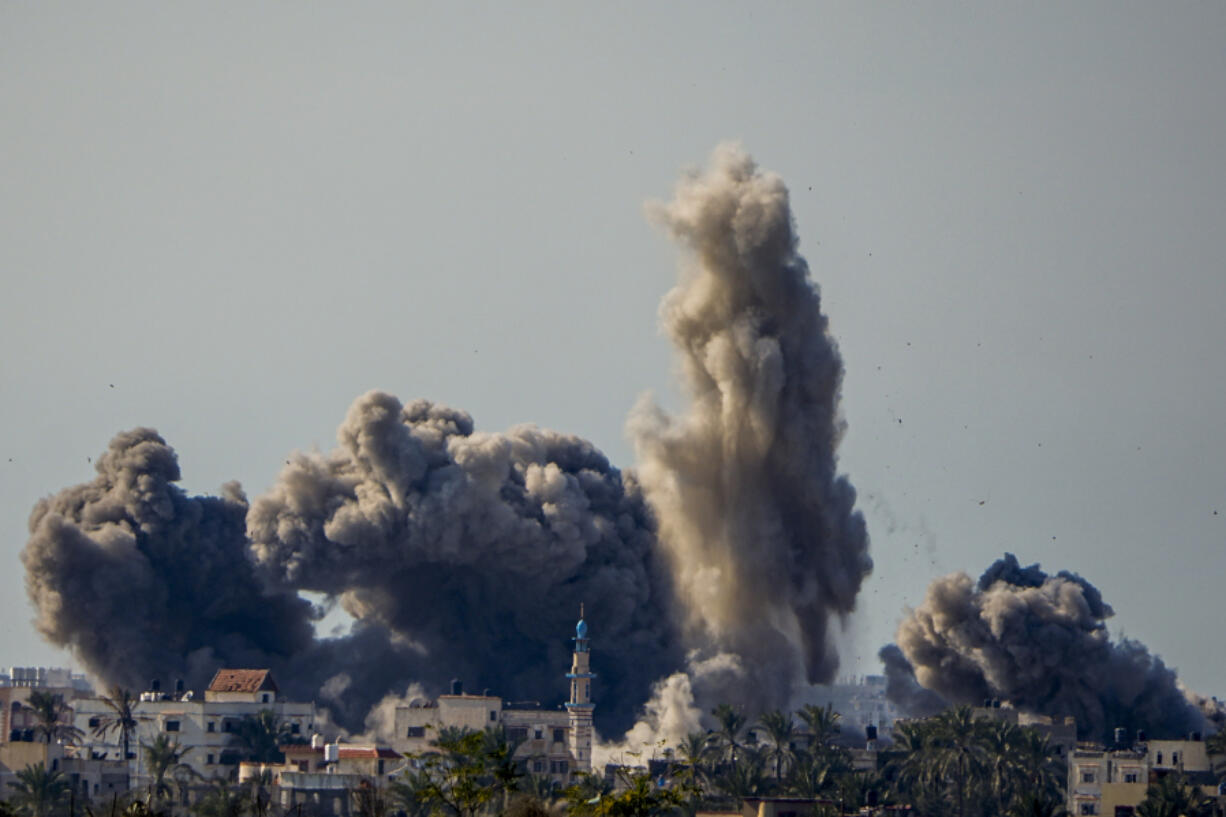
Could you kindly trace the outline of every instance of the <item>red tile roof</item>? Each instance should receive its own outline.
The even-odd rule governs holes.
[[[278,688],[272,678],[268,669],[219,669],[208,687],[208,691],[217,692],[242,692],[253,693],[259,691],[270,691],[277,692]]]
[[[388,747],[363,746],[349,746],[342,744],[339,748],[339,759],[385,758],[394,759],[402,757],[399,753]],[[323,756],[323,747],[314,748],[305,744],[299,745],[283,745],[279,747],[282,752],[288,756],[300,757],[306,755],[314,755]]]

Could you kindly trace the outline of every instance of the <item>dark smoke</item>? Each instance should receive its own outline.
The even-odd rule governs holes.
[[[295,454],[271,490],[248,505],[235,486],[218,498],[185,496],[173,451],[151,430],[117,436],[93,483],[66,490],[36,507],[23,559],[41,633],[71,650],[104,682],[136,687],[153,677],[183,676],[199,687],[219,665],[271,667],[289,695],[319,700],[342,725],[357,729],[380,700],[416,682],[435,694],[454,676],[508,698],[558,703],[565,694],[571,631],[581,602],[591,623],[599,725],[604,734],[620,734],[652,698],[637,734],[687,732],[717,700],[749,696],[764,708],[784,705],[797,684],[831,680],[839,664],[829,632],[849,614],[870,567],[866,529],[849,482],[837,473],[835,452],[844,427],[838,409],[843,366],[795,236],[786,188],[776,176],[761,172],[739,147],[718,149],[708,172],[689,174],[655,215],[690,252],[692,262],[662,307],[663,324],[681,356],[690,408],[676,419],[643,402],[629,424],[642,462],[637,473],[618,471],[588,441],[526,425],[501,434],[477,433],[468,414],[425,401],[403,404],[390,395],[372,391],[353,403],[332,453]],[[311,627],[321,614],[297,594],[320,592],[356,619],[349,636],[317,640]]]
[[[328,455],[300,455],[285,469],[273,490],[253,503],[247,521],[255,562],[272,585],[334,595],[357,621],[382,627],[425,657],[413,675],[398,679],[401,689],[412,679],[438,690],[453,675],[516,700],[560,701],[571,650],[567,639],[583,602],[592,626],[604,722],[624,729],[656,678],[680,665],[681,655],[669,603],[669,580],[653,555],[655,538],[650,517],[634,482],[617,471],[592,444],[573,436],[522,425],[504,434],[475,433],[469,415],[421,400],[405,406],[388,394],[372,392],[356,400],[338,434],[340,447]],[[359,652],[340,665],[352,667],[346,696],[369,707],[393,687],[363,672],[370,660]]]
[[[95,479],[38,502],[28,522],[31,536],[22,555],[28,592],[38,612],[36,627],[51,643],[71,649],[90,670],[108,682],[143,690],[149,678],[183,677],[198,685],[207,680],[219,661],[235,665],[277,664],[308,649],[312,641],[311,606],[290,592],[267,592],[257,579],[247,553],[245,530],[247,501],[235,483],[224,486],[221,497],[189,497],[174,483],[181,477],[174,452],[153,430],[141,428],[118,435],[97,462]]]
[[[986,570],[977,583],[964,573],[955,573],[932,582],[923,602],[902,621],[898,633],[899,654],[886,647],[890,691],[898,690],[897,704],[907,707],[914,682],[954,704],[977,704],[988,698],[999,699],[1021,710],[1057,717],[1074,716],[1081,736],[1103,740],[1113,728],[1144,729],[1152,737],[1174,737],[1205,728],[1205,717],[1178,684],[1175,672],[1135,640],[1111,641],[1105,621],[1114,614],[1093,584],[1069,571],[1048,576],[1037,564],[1025,568],[1009,553]]]

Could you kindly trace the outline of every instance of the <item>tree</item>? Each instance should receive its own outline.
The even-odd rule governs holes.
[[[482,732],[443,729],[433,743],[438,749],[421,757],[423,775],[418,795],[431,811],[439,811],[453,817],[474,817],[493,797],[494,792],[483,780],[486,768],[482,754],[483,736]]]
[[[1057,795],[1037,792],[1026,792],[1014,800],[1005,814],[1009,817],[1068,817],[1068,813],[1061,798]]]
[[[15,781],[8,783],[15,793],[12,799],[19,813],[28,817],[50,817],[61,813],[70,792],[71,784],[65,776],[57,771],[49,770],[40,762],[17,772]]]
[[[622,780],[623,790],[616,794],[601,794],[590,800],[575,799],[580,795],[570,796],[571,813],[580,817],[656,817],[674,812],[681,804],[683,800],[681,793],[671,789],[656,787],[648,774],[623,774]]]
[[[719,727],[715,734],[715,739],[727,755],[734,771],[737,764],[737,751],[742,747],[741,740],[741,733],[746,723],[746,717],[728,703],[722,703],[715,707],[711,713],[717,720]]]
[[[521,764],[514,756],[520,743],[509,741],[505,728],[501,727],[488,727],[483,734],[482,753],[492,778],[496,792],[501,793],[502,807],[504,811],[508,808],[511,793],[517,790],[521,779],[525,774]]]
[[[963,817],[967,812],[967,796],[982,780],[986,766],[986,753],[982,738],[983,733],[982,722],[976,720],[972,708],[967,705],[943,712],[934,719],[931,760],[935,765],[935,770],[951,789],[957,817]]]
[[[249,806],[249,799],[245,788],[232,787],[228,781],[220,779],[215,781],[213,786],[194,804],[190,808],[191,812],[198,817],[241,817],[247,810]]]
[[[1181,774],[1167,774],[1148,787],[1145,798],[1138,806],[1136,810],[1137,817],[1207,817],[1212,814],[1212,803],[1198,788],[1190,784]]]
[[[811,736],[811,746],[825,747],[830,744],[841,731],[840,719],[841,715],[833,709],[832,703],[828,703],[825,707],[819,707],[811,704],[803,706],[796,714],[806,726]]]
[[[159,734],[151,744],[142,744],[146,763],[152,779],[150,794],[155,802],[164,801],[169,798],[173,791],[168,777],[179,778],[191,771],[190,766],[182,762],[182,758],[191,751],[191,747],[183,748],[164,734]]]
[[[766,739],[769,745],[766,750],[766,760],[773,760],[775,772],[775,779],[777,784],[781,784],[783,776],[783,765],[792,759],[794,753],[791,745],[795,735],[795,727],[792,717],[780,710],[763,713],[759,720],[759,724],[765,733]]]
[[[677,777],[682,784],[696,794],[701,794],[705,786],[710,780],[710,770],[706,762],[711,752],[710,736],[701,732],[695,732],[687,735],[681,740],[676,748],[676,757],[681,770]]]
[[[62,696],[41,690],[32,690],[26,705],[34,714],[36,721],[34,732],[48,744],[55,741],[78,742],[83,735],[82,731],[72,724],[72,709],[64,701]]]
[[[145,719],[135,713],[139,701],[127,690],[116,686],[111,689],[109,696],[103,696],[99,699],[110,712],[99,719],[99,725],[92,730],[96,736],[104,736],[112,732],[118,733],[125,763],[132,757],[130,749],[130,739],[137,729],[139,721]],[[127,785],[131,789],[130,770]]]
[[[247,759],[259,763],[270,763],[281,762],[285,759],[279,747],[291,740],[290,727],[279,718],[272,709],[264,709],[253,715],[246,715],[240,720],[235,729],[236,738],[243,749]]]

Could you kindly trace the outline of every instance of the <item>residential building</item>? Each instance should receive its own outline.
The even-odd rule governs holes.
[[[1118,745],[1108,748],[1099,744],[1079,743],[1069,756],[1068,799],[1066,807],[1071,815],[1105,815],[1109,817],[1130,817],[1145,798],[1148,787],[1165,775],[1175,773],[1182,774],[1208,796],[1218,796],[1217,779],[1212,773],[1204,742],[1197,734],[1185,740],[1138,741],[1130,746]]]
[[[269,788],[272,801],[279,804],[285,813],[305,807],[314,812],[322,812],[345,817],[351,813],[353,793],[367,787],[381,789],[403,766],[403,756],[388,747],[373,745],[325,744],[317,734],[309,744],[281,746],[286,758],[283,764],[241,763],[239,771],[239,783],[246,783],[261,775],[266,775],[265,783]]]
[[[139,745],[150,743],[160,735],[165,735],[187,750],[182,761],[203,779],[234,778],[243,753],[235,732],[244,718],[269,709],[291,734],[307,741],[315,729],[316,715],[314,703],[285,701],[268,669],[221,669],[217,673],[201,699],[178,683],[173,693],[162,692],[157,681],[141,695],[134,709],[137,725],[136,733],[130,738],[130,761],[134,785],[143,786],[148,782]],[[83,748],[90,758],[122,760],[120,736],[114,729],[104,734],[99,731],[113,713],[101,698],[87,698],[74,701],[75,726],[84,733]]]

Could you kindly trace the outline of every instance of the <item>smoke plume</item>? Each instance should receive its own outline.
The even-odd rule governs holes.
[[[1205,715],[1181,690],[1174,672],[1136,640],[1111,641],[1105,621],[1114,614],[1097,589],[1081,576],[1064,571],[1049,576],[1036,564],[1023,568],[1011,553],[988,567],[977,583],[960,571],[932,582],[922,603],[900,623],[897,646],[883,649],[892,697],[903,708],[917,704],[915,684],[954,704],[977,704],[986,699],[999,699],[1021,710],[1058,717],[1074,716],[1081,737],[1103,738],[1115,727],[1146,730],[1151,737],[1179,736],[1205,727]],[[931,705],[935,699],[925,698],[919,703]]]
[[[755,690],[768,704],[785,702],[795,681],[827,682],[839,666],[828,632],[833,620],[851,613],[861,584],[871,569],[865,521],[854,509],[856,491],[837,472],[835,450],[844,428],[837,406],[843,367],[804,258],[799,256],[786,187],[776,175],[760,172],[750,157],[736,147],[718,149],[709,170],[684,177],[670,203],[653,207],[653,215],[691,253],[678,284],[661,305],[663,326],[680,354],[689,411],[673,419],[646,400],[638,406],[630,425],[639,456],[639,478],[658,520],[660,541],[672,565],[688,638],[702,647],[743,656]]]
[[[671,204],[655,206],[653,214],[688,250],[692,260],[662,307],[662,324],[679,351],[690,408],[674,419],[644,400],[628,424],[642,464],[637,472],[617,470],[590,442],[527,425],[501,433],[477,432],[469,414],[421,399],[405,404],[387,393],[371,392],[353,402],[330,453],[294,454],[269,492],[248,504],[235,485],[218,497],[189,497],[174,484],[180,475],[174,452],[150,429],[119,434],[98,466],[98,478],[39,503],[23,559],[41,633],[70,650],[102,681],[136,687],[151,677],[183,676],[198,688],[221,665],[271,667],[287,694],[316,700],[347,729],[381,729],[398,693],[414,682],[433,695],[453,676],[511,699],[559,703],[565,693],[571,630],[582,602],[590,623],[597,684],[597,722],[604,734],[620,734],[642,713],[636,736],[689,729],[718,700],[754,700],[766,708],[785,705],[795,683],[830,681],[838,663],[828,632],[850,611],[871,564],[864,520],[854,509],[855,491],[836,471],[842,364],[795,237],[786,188],[736,147],[718,149],[709,170],[684,177]],[[356,621],[346,637],[316,638],[312,625],[323,613],[298,596],[308,590],[342,606]]]

